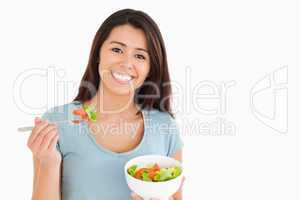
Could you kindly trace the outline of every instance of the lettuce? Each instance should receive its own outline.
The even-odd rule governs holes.
[[[143,172],[142,175],[142,180],[145,181],[152,182],[152,181],[149,176],[148,172]]]
[[[135,165],[131,166],[130,168],[128,168],[127,172],[132,176],[136,175],[135,174],[136,168],[137,170],[137,165]]]
[[[172,174],[172,178],[174,178],[178,177],[181,173],[181,169],[178,167],[174,167],[173,170]]]
[[[181,169],[178,167],[172,167],[168,168],[161,168],[159,172],[154,176],[154,180],[157,181],[165,181],[173,179],[177,177],[181,174]]]
[[[171,167],[161,168],[157,171],[155,173],[153,180],[149,177],[149,175],[148,171],[144,171],[141,175],[141,177],[140,179],[144,181],[155,182],[161,182],[170,180],[175,178],[179,176],[182,172],[180,168],[176,166],[175,167]],[[136,165],[132,165],[134,166],[129,167],[127,171],[130,175],[134,177],[136,172],[138,171],[138,166]]]
[[[83,108],[86,113],[87,113],[88,117],[91,121],[96,122],[96,117],[97,119],[96,114],[96,112],[91,107],[87,105],[83,105]]]

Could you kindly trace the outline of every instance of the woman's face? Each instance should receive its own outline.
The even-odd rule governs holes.
[[[150,68],[150,61],[147,47],[147,43],[145,33],[140,29],[135,28],[130,25],[123,25],[113,28],[109,36],[103,44],[100,51],[99,73],[101,78],[101,84],[112,92],[120,95],[124,95],[133,94],[134,90],[141,86],[146,78],[149,72]]]

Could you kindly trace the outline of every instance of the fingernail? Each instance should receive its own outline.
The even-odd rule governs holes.
[[[132,192],[131,195],[131,197],[136,197],[137,195],[136,194]]]
[[[42,120],[38,117],[36,117],[34,121],[36,123],[40,122]]]

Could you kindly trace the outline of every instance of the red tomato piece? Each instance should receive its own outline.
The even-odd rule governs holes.
[[[140,169],[135,173],[134,177],[138,179],[139,179],[143,178],[141,177],[143,172],[148,171],[148,169],[146,168],[142,168]]]
[[[81,108],[73,110],[73,114],[76,115],[82,116],[86,115],[86,112],[82,109]]]

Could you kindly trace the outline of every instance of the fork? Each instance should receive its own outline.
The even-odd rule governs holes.
[[[71,123],[75,125],[78,125],[80,121],[81,122],[85,120],[79,119],[75,119],[73,120],[69,120],[55,121],[50,123],[57,123],[55,124],[60,123]],[[33,126],[28,126],[24,127],[20,127],[17,129],[19,132],[23,132],[30,131],[35,127]]]

